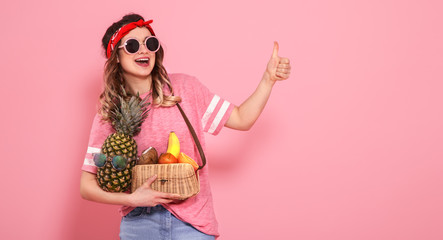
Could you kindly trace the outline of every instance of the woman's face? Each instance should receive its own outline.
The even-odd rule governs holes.
[[[139,51],[134,54],[128,54],[124,48],[119,48],[118,56],[118,60],[122,68],[123,72],[123,76],[126,81],[137,80],[144,80],[151,76],[150,75],[154,67],[155,63],[155,53],[148,50],[143,43],[145,39],[151,35],[150,31],[145,27],[137,27],[130,31],[126,36],[121,39],[121,45],[123,45],[128,38],[133,38],[139,41],[140,45]]]

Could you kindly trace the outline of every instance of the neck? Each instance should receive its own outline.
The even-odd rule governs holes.
[[[150,91],[151,90],[152,82],[152,77],[153,76],[149,75],[147,77],[143,79],[131,77],[128,77],[124,76],[125,78],[126,85],[125,87],[134,95],[138,94],[141,95]]]

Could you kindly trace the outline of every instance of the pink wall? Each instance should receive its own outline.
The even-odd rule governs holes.
[[[117,239],[120,220],[115,207],[84,201],[79,197],[79,177],[97,97],[101,87],[101,75],[104,59],[101,55],[100,40],[107,26],[124,14],[133,11],[155,19],[153,27],[166,46],[166,66],[170,72],[184,72],[196,76],[215,92],[238,105],[255,89],[271,54],[274,39],[280,42],[280,55],[292,59],[293,73],[290,79],[275,86],[272,96],[262,116],[250,132],[239,132],[226,129],[217,137],[207,136],[212,186],[222,239],[273,239],[334,240],[443,239],[443,109],[443,35],[442,1],[351,1],[305,1],[275,0],[266,2],[229,0],[221,1],[25,1],[3,2],[0,12],[1,36],[1,138],[2,168],[1,226],[0,235],[2,239]]]

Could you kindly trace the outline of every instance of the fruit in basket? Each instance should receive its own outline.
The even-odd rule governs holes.
[[[168,143],[168,147],[166,153],[171,153],[176,158],[178,158],[180,151],[180,145],[179,140],[177,136],[174,131],[171,131],[169,135]]]
[[[178,163],[178,160],[173,154],[169,153],[164,153],[160,155],[158,162],[159,164],[163,164]]]
[[[194,169],[194,170],[198,170],[199,166],[192,158],[185,154],[186,153],[181,152],[178,159],[178,163],[187,163],[192,165]]]
[[[97,159],[97,163],[101,163],[105,156],[106,160],[102,166],[97,165],[97,182],[102,189],[109,192],[121,192],[125,191],[131,186],[132,170],[136,163],[137,155],[137,145],[133,137],[137,135],[141,129],[141,125],[146,118],[148,114],[147,108],[150,104],[147,97],[141,100],[139,96],[128,96],[123,88],[122,90],[123,96],[119,96],[119,101],[116,102],[110,112],[110,119],[115,132],[109,135],[102,146],[100,153],[93,157]]]
[[[149,147],[149,148],[143,151],[138,162],[137,163],[138,165],[149,164],[157,164],[158,162],[158,154],[155,148],[153,147]]]

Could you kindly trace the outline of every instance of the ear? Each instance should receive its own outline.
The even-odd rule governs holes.
[[[119,60],[119,56],[117,54],[117,63],[121,62]]]

